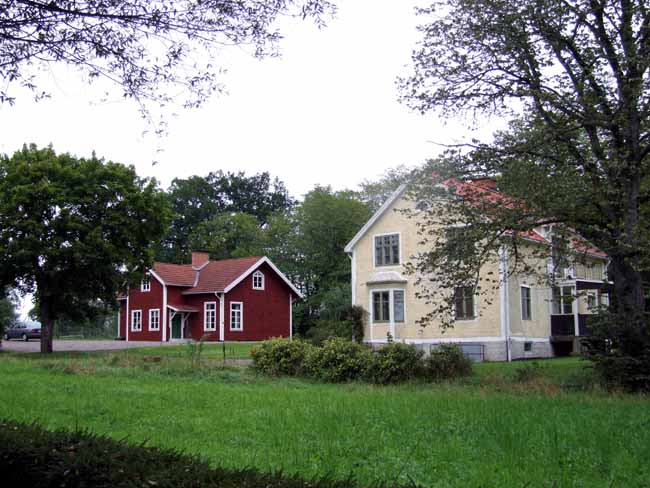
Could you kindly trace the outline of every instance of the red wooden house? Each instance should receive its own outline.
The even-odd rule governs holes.
[[[119,335],[129,341],[167,341],[177,339],[201,339],[216,341],[256,341],[276,337],[292,337],[292,302],[302,295],[267,257],[252,257],[214,261],[209,260],[208,252],[193,252],[191,266],[156,262],[139,288],[129,290],[127,294],[120,298]]]

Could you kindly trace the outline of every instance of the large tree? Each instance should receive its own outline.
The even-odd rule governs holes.
[[[418,11],[428,19],[421,27],[422,40],[414,55],[414,73],[401,83],[405,101],[421,111],[440,110],[444,114],[525,114],[491,144],[478,144],[470,158],[458,158],[457,171],[460,175],[500,174],[505,188],[528,203],[518,208],[519,218],[510,217],[507,225],[516,225],[521,232],[546,220],[576,231],[608,254],[617,313],[630,318],[641,317],[644,310],[642,274],[648,265],[648,222],[641,218],[641,209],[650,196],[645,180],[650,165],[650,85],[650,12],[645,1],[612,0],[449,0]]]
[[[97,158],[79,159],[67,154],[56,154],[52,148],[39,149],[32,145],[0,160],[0,286],[12,286],[19,291],[36,293],[42,327],[41,352],[51,352],[53,325],[56,320],[90,304],[114,302],[117,293],[127,282],[139,279],[153,257],[152,243],[158,241],[166,230],[169,212],[164,194],[158,189],[155,180],[138,178],[133,167],[106,161]]]
[[[163,106],[172,102],[193,106],[200,104],[213,92],[221,89],[222,52],[225,47],[234,45],[247,49],[257,57],[276,55],[280,34],[277,29],[277,20],[285,15],[313,19],[319,24],[333,11],[333,6],[325,0],[158,0],[154,2],[147,0],[116,1],[112,0],[1,0],[0,5],[0,77],[4,82],[0,94],[0,101],[13,101],[15,96],[11,89],[19,85],[32,89],[36,96],[42,96],[44,88],[36,74],[54,62],[74,67],[90,81],[103,78],[115,83],[123,96],[137,100],[143,108],[152,101]]]
[[[211,258],[216,259],[224,259],[259,255],[263,253],[262,230],[257,219],[251,215],[239,212],[240,213],[221,213],[202,223],[191,233],[188,240],[191,248],[197,250],[199,249],[209,251]]]

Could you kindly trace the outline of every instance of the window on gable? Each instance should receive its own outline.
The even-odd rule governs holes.
[[[471,235],[470,234],[471,227],[467,226],[459,226],[457,227],[448,227],[445,231],[445,249],[447,257],[451,261],[457,261],[461,262],[471,257],[476,251],[475,244]]]
[[[386,266],[399,265],[400,261],[400,249],[399,234],[392,234],[388,235],[375,236],[375,266]]]
[[[150,309],[149,312],[149,330],[154,331],[158,331],[160,327],[160,310],[158,309]]]
[[[151,284],[150,279],[149,277],[145,277],[141,282],[141,291],[144,292],[149,292],[151,289]]]
[[[526,286],[520,286],[521,296],[521,316],[522,320],[532,320],[532,308],[531,291],[530,287]]]
[[[390,322],[392,317],[393,322],[405,322],[404,290],[394,289],[396,290],[384,290],[372,292],[372,299],[373,323]]]
[[[474,288],[469,286],[456,287],[454,294],[454,314],[456,320],[470,320],[476,318],[475,307],[475,299]]]
[[[206,302],[204,305],[204,330],[209,331],[216,331],[216,302]]]
[[[263,273],[259,271],[258,271],[253,274],[253,289],[258,290],[264,290],[265,281],[264,280],[265,278]]]
[[[233,330],[239,331],[243,330],[243,303],[239,302],[231,302],[230,307],[230,329]]]
[[[142,311],[140,310],[132,310],[131,315],[131,330],[134,331],[141,331],[142,329]]]

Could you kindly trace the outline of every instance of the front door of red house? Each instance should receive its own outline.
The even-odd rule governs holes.
[[[180,314],[176,314],[173,318],[171,324],[171,338],[174,339],[181,339],[182,337],[182,319]]]

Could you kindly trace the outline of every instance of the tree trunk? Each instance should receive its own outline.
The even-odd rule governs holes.
[[[645,308],[645,302],[643,290],[643,283],[641,273],[628,264],[624,258],[616,256],[610,256],[610,271],[614,289],[614,312],[621,316],[640,317]]]
[[[40,353],[52,353],[53,349],[53,330],[54,320],[52,316],[50,305],[45,297],[41,296],[39,301],[40,307],[41,332]]]

